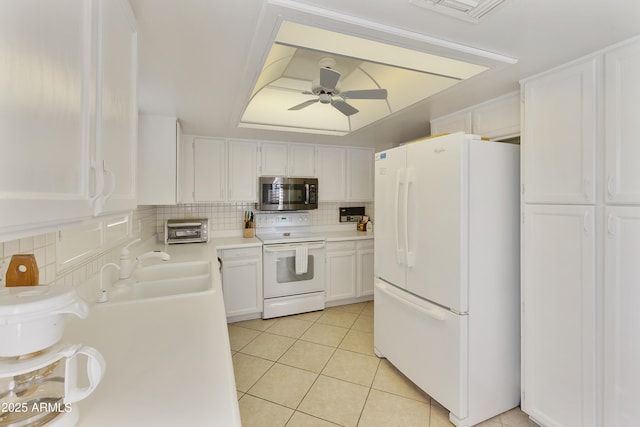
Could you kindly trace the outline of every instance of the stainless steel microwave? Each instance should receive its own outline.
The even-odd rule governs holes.
[[[260,210],[267,211],[279,211],[308,210],[317,209],[318,205],[318,180],[315,178],[297,178],[275,177],[261,177],[259,182],[260,202]]]

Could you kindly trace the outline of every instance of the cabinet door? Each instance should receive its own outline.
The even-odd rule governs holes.
[[[0,1],[0,112],[0,238],[21,229],[91,216],[89,198],[94,189],[89,187],[90,157],[93,141],[90,103],[93,97],[91,73],[91,1],[57,2],[14,0]]]
[[[261,143],[261,176],[287,176],[288,172],[287,166],[288,162],[288,151],[287,144],[281,143]]]
[[[595,265],[594,206],[526,205],[524,216],[524,232],[522,277],[523,391],[522,408],[537,422],[547,426],[595,426],[596,398],[596,327],[595,302],[596,286]]]
[[[109,212],[136,209],[137,129],[138,110],[137,105],[137,31],[135,19],[127,0],[101,0],[99,4],[100,28],[98,40],[97,91],[96,127],[97,187],[102,190],[102,196],[97,200],[96,212]]]
[[[316,164],[315,159],[315,146],[302,144],[289,144],[289,157],[288,168],[289,176],[294,177],[316,177],[316,172],[315,168]]]
[[[178,203],[179,149],[178,143],[179,127],[176,117],[170,117],[146,115],[139,115],[139,151],[137,172],[138,176],[138,205],[174,205]]]
[[[358,273],[357,277],[358,285],[358,296],[374,295],[374,254],[373,241],[369,241],[365,243],[359,242],[358,244],[357,257],[358,255],[357,264]]]
[[[495,139],[515,136],[520,133],[520,93],[518,92],[491,101],[481,105],[474,109],[472,113],[472,121],[473,133],[485,137]]]
[[[595,203],[595,153],[598,128],[597,99],[597,60],[593,59],[524,83],[524,139],[523,143],[524,159],[525,201],[529,203],[589,204]]]
[[[318,197],[320,202],[335,201],[342,201],[346,200],[346,152],[344,148],[340,147],[318,147],[317,152],[317,168],[319,184]]]
[[[349,148],[347,152],[347,200],[352,201],[372,201],[374,197],[374,152],[370,149]]]
[[[229,260],[223,259],[222,276],[222,280],[223,296],[225,304],[225,310],[228,317],[262,312],[262,269],[260,259],[245,259]]]
[[[228,201],[233,202],[257,202],[257,145],[255,142],[231,140],[228,144]]]
[[[640,252],[640,207],[613,207],[606,210],[606,218],[604,313],[604,426],[616,426],[635,425],[640,417],[640,408],[637,403],[640,392],[640,366],[638,362],[640,358],[640,311],[637,306],[640,299],[640,264],[637,259]]]
[[[347,247],[341,250],[335,250],[335,247],[339,249],[342,244],[327,244],[326,261],[326,300],[328,301],[348,298],[352,298],[356,296],[356,270],[357,264],[355,246],[354,242],[346,242]],[[332,245],[334,250],[329,250]]]
[[[451,133],[460,132],[471,133],[472,129],[471,114],[470,112],[462,112],[431,120],[431,135],[437,135],[443,133]]]
[[[226,141],[218,139],[198,138],[194,138],[194,202],[220,202],[225,201],[226,173]]]
[[[619,47],[605,56],[605,116],[606,196],[608,203],[640,203],[640,169],[637,164],[640,157],[640,128],[637,121],[640,114],[640,41],[636,41],[630,44]]]

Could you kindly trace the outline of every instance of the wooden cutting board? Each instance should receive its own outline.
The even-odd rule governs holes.
[[[19,286],[34,286],[39,284],[39,271],[35,257],[33,254],[17,254],[12,256],[11,260],[7,269],[6,278],[6,287]]]

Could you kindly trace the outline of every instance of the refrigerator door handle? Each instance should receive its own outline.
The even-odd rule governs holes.
[[[396,175],[395,196],[395,212],[394,210],[395,216],[394,220],[395,230],[394,236],[395,238],[395,243],[396,257],[397,263],[401,265],[404,264],[404,254],[400,244],[400,205],[399,207],[400,199],[400,189],[404,181],[404,170],[399,168]]]
[[[404,204],[405,210],[404,214],[405,220],[404,236],[405,240],[405,254],[407,267],[414,267],[416,262],[416,255],[414,251],[410,251],[409,238],[409,232],[410,228],[409,223],[409,192],[410,188],[414,186],[415,180],[415,170],[409,167],[406,171],[405,181],[406,180],[404,199]]]
[[[389,289],[389,285],[382,283],[378,283],[378,289],[386,295],[402,304],[410,307],[418,312],[438,321],[445,321],[445,314],[436,309],[430,309],[417,304],[402,297],[397,295]]]

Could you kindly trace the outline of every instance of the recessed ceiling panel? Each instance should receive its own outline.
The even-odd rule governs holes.
[[[242,117],[240,127],[334,134],[345,134],[361,128],[419,102],[459,82],[487,70],[486,66],[462,61],[285,21],[281,25]]]

